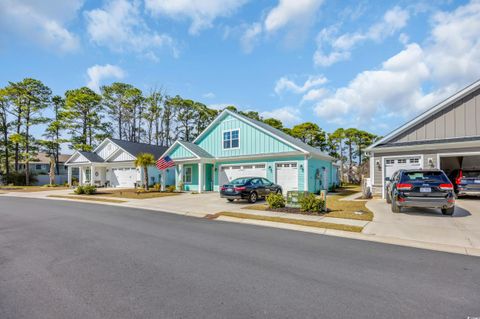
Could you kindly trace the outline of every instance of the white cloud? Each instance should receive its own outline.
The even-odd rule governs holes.
[[[215,94],[212,92],[209,92],[205,93],[201,96],[204,98],[210,99],[215,98]]]
[[[264,118],[274,118],[280,120],[281,120],[284,125],[289,126],[297,124],[301,122],[302,120],[300,115],[300,111],[298,108],[288,107],[281,107],[283,108],[273,109],[275,110],[261,112],[260,115]]]
[[[36,42],[48,48],[52,48],[64,52],[68,52],[75,51],[80,46],[78,36],[67,29],[66,24],[75,17],[83,4],[83,0],[67,0],[59,2],[51,0],[38,1],[18,0],[2,0],[0,3],[0,32],[13,32],[32,41]]]
[[[264,27],[267,32],[274,32],[288,25],[303,25],[311,23],[318,9],[324,1],[322,0],[279,0],[279,4],[268,13],[264,22]]]
[[[285,91],[289,91],[297,94],[304,93],[314,87],[317,87],[326,83],[327,79],[322,74],[318,76],[309,76],[305,82],[301,85],[296,84],[295,82],[291,80],[287,77],[281,77],[276,83],[274,89],[275,93],[279,94]]]
[[[125,72],[119,66],[108,64],[104,65],[95,65],[87,69],[88,82],[87,86],[93,90],[98,92],[99,90],[100,84],[103,80],[108,79],[121,79],[125,77]]]
[[[154,61],[158,61],[157,52],[161,47],[169,47],[175,57],[178,53],[174,41],[169,35],[155,32],[149,28],[141,16],[140,11],[140,5],[138,1],[130,2],[126,0],[109,0],[103,8],[94,9],[85,13],[87,24],[87,30],[91,41],[98,45],[107,47],[111,50],[117,52],[134,52]]]
[[[203,29],[212,27],[213,22],[216,18],[229,16],[235,12],[248,1],[246,0],[173,0],[169,1],[161,0],[145,0],[145,7],[152,13],[157,15],[162,14],[175,19],[180,18],[188,18],[192,21],[189,30],[190,34],[198,34]]]
[[[405,49],[384,62],[378,70],[367,70],[360,73],[347,85],[329,93],[325,98],[318,100],[315,109],[317,115],[331,122],[337,122],[342,118],[363,126],[375,122],[374,119],[384,116],[411,117],[434,105],[480,77],[480,1],[472,1],[468,4],[459,7],[453,11],[437,13],[432,20],[432,29],[428,38],[423,47],[416,43],[407,44]]]
[[[250,53],[253,49],[262,34],[268,35],[273,34],[280,30],[286,30],[283,34],[286,42],[291,44],[301,41],[305,36],[308,29],[312,24],[319,9],[324,0],[279,0],[278,4],[269,11],[261,22],[256,22],[247,27],[240,39],[241,45],[245,53]]]
[[[253,23],[252,25],[248,26],[245,32],[242,36],[240,40],[241,45],[244,52],[248,53],[252,52],[255,45],[262,31],[262,27],[260,23]]]
[[[317,101],[324,97],[326,94],[327,96],[328,90],[325,88],[318,88],[316,89],[312,89],[307,92],[302,98],[302,103],[304,102],[313,101]]]
[[[379,42],[392,35],[406,26],[410,15],[408,11],[397,6],[385,12],[381,21],[371,26],[364,32],[346,33],[336,37],[339,28],[335,27],[323,28],[317,36],[317,49],[314,55],[314,64],[320,66],[329,66],[340,61],[349,59],[351,54],[351,50],[357,45],[362,42],[371,41]],[[325,50],[325,47],[330,47],[330,51]]]

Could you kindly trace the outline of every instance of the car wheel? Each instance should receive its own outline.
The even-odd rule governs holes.
[[[454,212],[454,207],[449,207],[451,208],[441,209],[443,215],[447,215],[452,216]]]
[[[401,207],[398,206],[396,202],[396,200],[392,199],[391,202],[391,209],[393,213],[400,213],[401,211]]]
[[[276,192],[277,195],[281,195],[282,194],[282,190],[280,189],[279,188]]]
[[[235,200],[233,199],[228,199],[227,198],[228,202],[233,202]]]
[[[255,192],[251,192],[249,196],[248,201],[251,203],[255,203],[257,201],[258,197],[257,193]]]
[[[386,202],[387,204],[391,204],[392,200],[391,202],[391,198],[389,193],[387,190],[386,195]]]

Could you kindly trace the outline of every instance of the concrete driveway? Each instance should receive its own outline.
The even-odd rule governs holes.
[[[235,201],[231,203],[220,197],[219,193],[213,192],[209,192],[198,194],[185,193],[180,195],[138,200],[131,200],[121,206],[126,206],[138,208],[146,208],[158,210],[188,214],[202,214],[203,217],[207,214],[212,214],[223,211],[228,211],[240,209],[251,204],[244,200],[240,201]]]
[[[363,232],[365,234],[411,240],[428,243],[480,249],[480,199],[463,199],[457,200],[455,211],[453,216],[445,216],[441,214],[440,210],[428,209],[403,209],[401,213],[392,213],[389,205],[383,200],[375,199],[367,202],[367,207],[374,212],[374,220],[366,226]]]

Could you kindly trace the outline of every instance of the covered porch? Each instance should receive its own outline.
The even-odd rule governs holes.
[[[199,193],[211,191],[214,191],[214,187],[216,168],[213,160],[203,159],[197,160],[175,161],[175,180],[178,190],[183,184],[183,190],[188,191],[195,191]]]
[[[106,165],[99,163],[92,163],[88,164],[74,165],[72,164],[67,166],[68,185],[73,185],[73,173],[74,169],[78,169],[78,185],[82,186],[85,185],[91,185],[99,187],[107,187],[111,186],[110,182],[107,178],[107,174],[108,170]]]

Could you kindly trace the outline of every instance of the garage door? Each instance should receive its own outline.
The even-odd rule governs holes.
[[[413,156],[415,157],[410,157],[386,158],[385,161],[385,177],[390,177],[397,171],[401,169],[415,169],[422,168],[421,157],[419,156]]]
[[[136,169],[134,168],[113,168],[112,171],[112,180],[111,182],[112,186],[117,187],[134,187],[134,183],[136,182]]]
[[[242,177],[266,177],[266,164],[254,164],[252,165],[223,165],[220,167],[219,178],[219,185],[223,185],[228,184],[231,180]]]
[[[282,187],[284,194],[289,191],[293,191],[298,190],[298,168],[296,162],[289,163],[276,163],[276,183]]]

